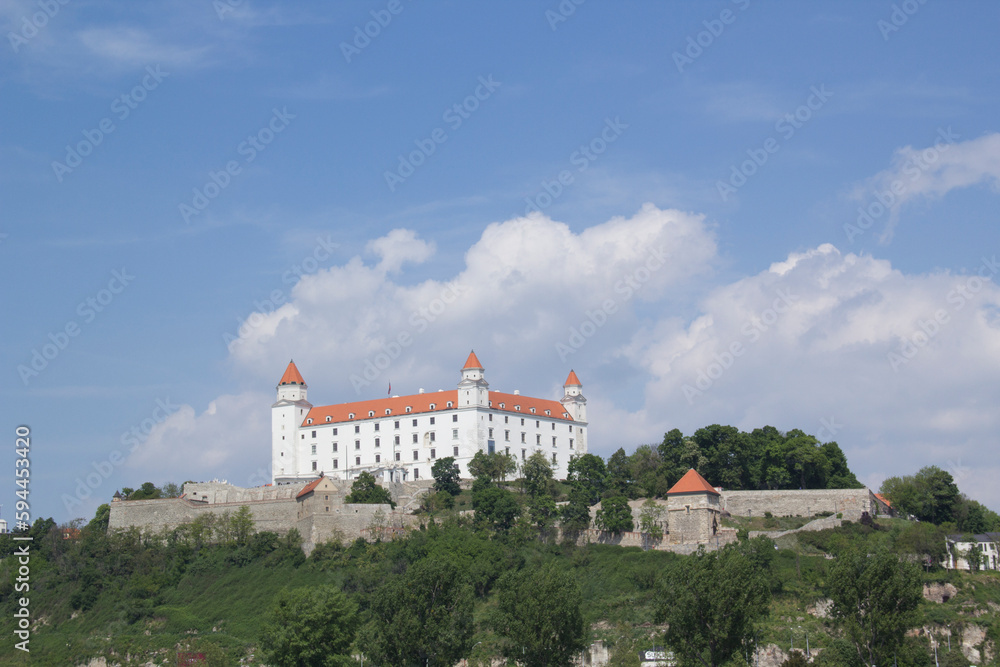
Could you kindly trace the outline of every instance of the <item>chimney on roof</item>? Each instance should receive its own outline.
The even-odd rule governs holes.
[[[419,388],[418,392],[419,394],[423,394],[424,392],[424,388]]]
[[[520,395],[520,391],[517,389],[515,389],[513,393],[515,394],[513,395]]]

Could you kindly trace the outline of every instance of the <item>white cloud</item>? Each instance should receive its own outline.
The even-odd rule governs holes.
[[[190,479],[201,481],[223,477],[231,483],[241,486],[259,485],[270,480],[270,406],[274,396],[259,392],[247,392],[239,395],[223,395],[212,401],[200,415],[192,406],[185,404],[152,429],[148,437],[127,459],[126,467],[146,473],[136,478],[181,482]]]
[[[416,234],[413,230],[395,229],[385,236],[369,242],[366,247],[368,251],[380,257],[380,261],[377,267],[378,270],[388,272],[398,272],[406,262],[419,264],[428,260],[435,253],[435,244],[418,239]]]
[[[916,149],[911,146],[902,147],[895,152],[891,167],[879,173],[854,190],[852,198],[864,202],[863,208],[867,209],[873,225],[883,216],[883,210],[888,209],[888,219],[879,240],[889,242],[898,223],[901,209],[909,203],[916,200],[941,198],[954,189],[964,188],[986,183],[997,189],[1000,185],[1000,133],[991,133],[974,139],[958,142],[959,136],[947,128],[939,131],[936,143],[925,148]]]
[[[208,47],[202,46],[198,47],[167,43],[144,30],[128,27],[116,27],[114,28],[90,28],[79,31],[78,36],[82,45],[92,54],[120,66],[144,66],[152,63],[167,67],[196,65],[201,63],[209,51]]]

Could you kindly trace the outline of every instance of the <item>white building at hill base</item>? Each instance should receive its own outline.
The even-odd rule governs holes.
[[[535,452],[542,452],[551,463],[556,479],[566,479],[569,458],[587,453],[586,401],[577,374],[571,370],[564,385],[564,395],[559,401],[490,391],[481,364],[473,351],[462,369],[458,389],[315,407],[307,399],[307,386],[294,363],[290,362],[277,388],[277,400],[272,406],[272,480],[276,485],[317,479],[320,475],[349,481],[365,470],[384,480],[400,482],[431,478],[431,469],[437,458],[454,457],[462,477],[469,477],[468,464],[477,451],[507,453],[522,462]]]

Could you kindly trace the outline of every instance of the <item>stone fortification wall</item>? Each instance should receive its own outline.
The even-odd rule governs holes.
[[[705,540],[680,543],[670,541],[668,535],[658,541],[651,540],[648,535],[635,531],[628,531],[620,533],[611,533],[594,529],[589,529],[581,531],[576,543],[580,545],[595,543],[600,544],[608,544],[626,547],[639,547],[649,550],[668,551],[680,554],[692,554],[701,546],[711,551],[727,544],[737,541],[736,531],[732,529],[720,529],[717,535]]]
[[[293,499],[283,499],[217,503],[204,503],[175,498],[154,500],[120,501],[111,503],[110,511],[109,529],[125,528],[135,526],[146,532],[158,532],[163,529],[171,529],[181,524],[188,523],[205,514],[214,514],[220,516],[227,512],[236,513],[243,504],[249,506],[253,514],[256,529],[260,531],[271,531],[284,534],[296,523],[297,504]]]
[[[245,488],[239,487],[223,482],[190,482],[184,485],[184,497],[189,500],[214,504],[223,503],[246,503],[252,501],[289,499],[293,500],[306,484],[305,482],[294,484]]]
[[[742,491],[722,491],[721,508],[735,516],[763,516],[766,511],[775,516],[811,516],[822,512],[843,513],[843,519],[858,520],[863,512],[872,512],[871,492],[866,488],[858,489],[816,490]]]

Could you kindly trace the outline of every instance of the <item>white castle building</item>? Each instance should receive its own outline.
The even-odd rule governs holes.
[[[477,451],[507,453],[522,461],[536,452],[542,452],[551,463],[556,479],[566,479],[570,457],[587,453],[586,402],[579,379],[571,369],[564,386],[564,395],[559,401],[490,391],[481,363],[472,351],[461,371],[462,378],[456,389],[316,407],[307,401],[307,386],[294,362],[290,362],[277,387],[277,400],[272,406],[272,479],[276,485],[317,479],[320,475],[348,481],[365,470],[386,481],[410,481],[431,478],[431,469],[437,458],[454,457],[462,477],[469,477],[468,464]]]

